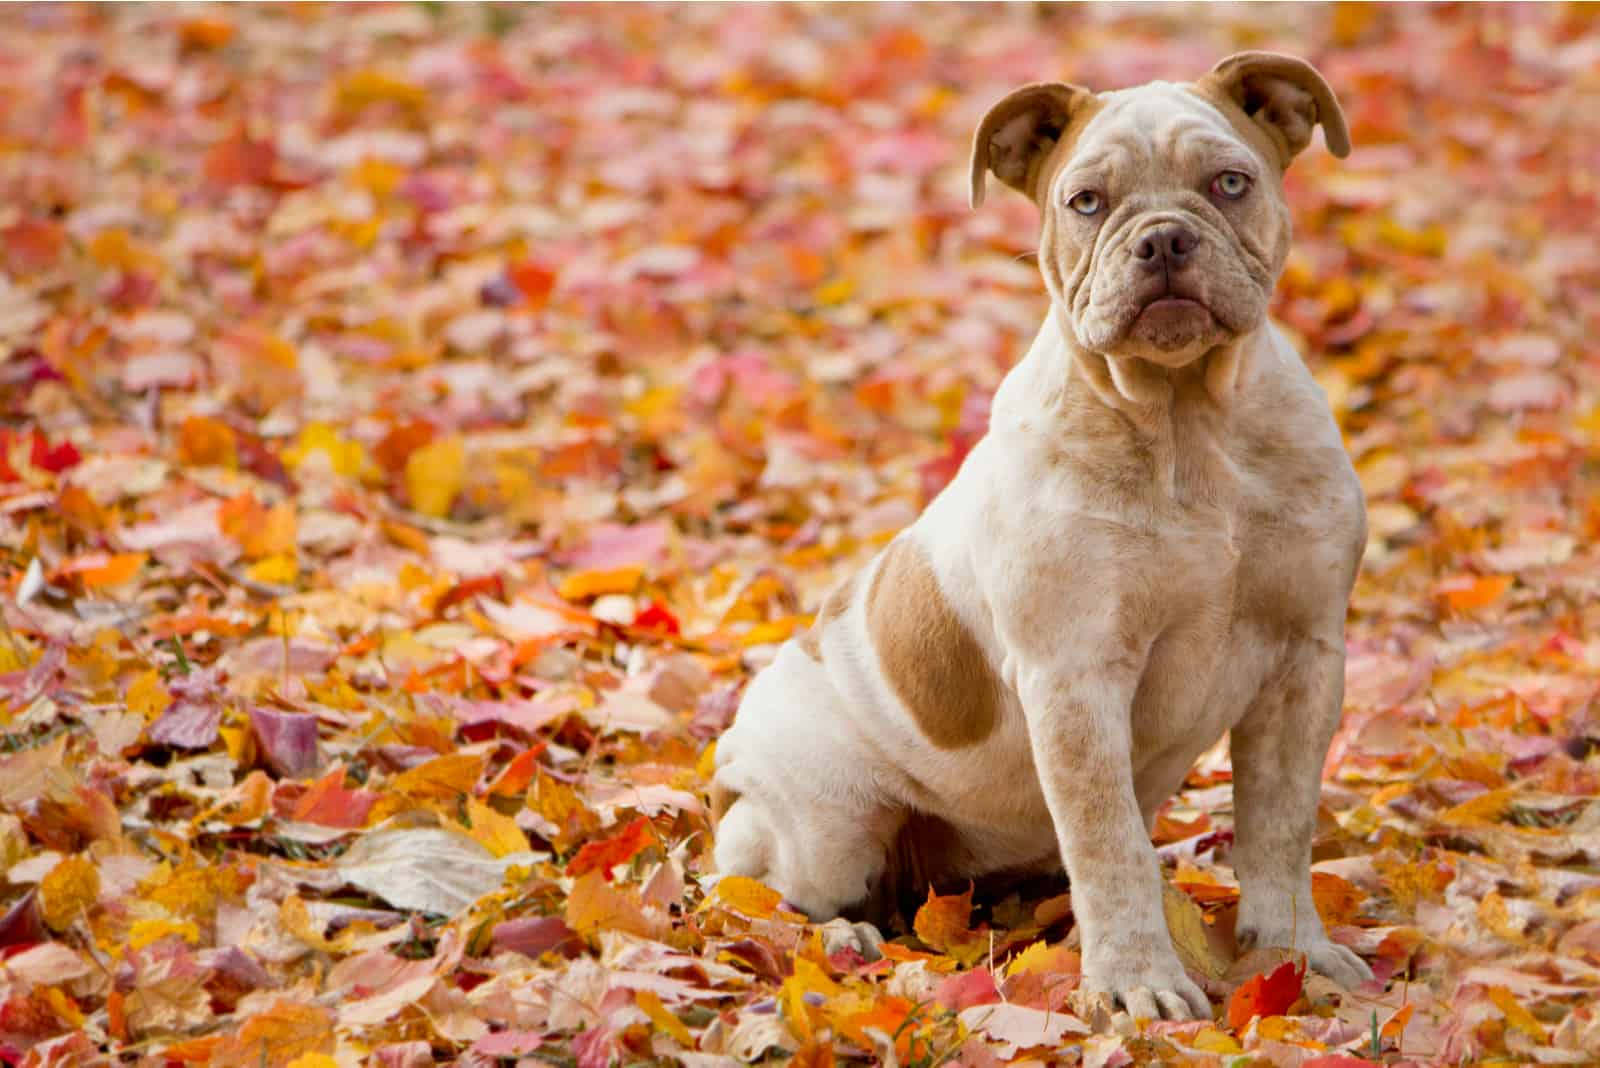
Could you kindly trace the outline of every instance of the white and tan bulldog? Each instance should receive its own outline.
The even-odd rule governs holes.
[[[811,627],[754,679],[716,752],[717,870],[762,879],[816,920],[834,916],[894,878],[941,879],[1066,866],[1082,939],[1084,983],[1145,1018],[1209,1015],[1207,996],[1184,973],[1164,923],[1160,863],[1148,836],[1159,805],[1179,787],[1196,757],[1229,731],[1234,778],[1240,943],[1303,951],[1313,968],[1348,986],[1372,976],[1363,960],[1327,939],[1311,897],[1310,863],[1322,763],[1342,708],[1345,610],[1365,541],[1364,497],[1323,394],[1266,309],[1291,241],[1281,175],[1321,124],[1328,150],[1345,157],[1349,140],[1336,97],[1312,66],[1292,57],[1244,52],[1191,84],[1158,83],[1104,94],[1063,83],[1027,85],[998,102],[980,122],[971,159],[972,204],[982,203],[987,172],[1036,201],[1042,216],[1039,262],[1052,307],[1032,346],[995,395],[990,427],[948,487],[859,573],[830,593]]]

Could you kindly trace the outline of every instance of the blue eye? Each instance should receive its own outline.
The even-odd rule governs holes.
[[[1068,201],[1068,206],[1081,215],[1092,216],[1100,212],[1103,203],[1102,198],[1096,191],[1084,190],[1073,195]]]
[[[1242,172],[1229,170],[1219,173],[1213,180],[1211,184],[1211,191],[1214,195],[1231,200],[1238,200],[1247,194],[1251,186],[1251,178]]]

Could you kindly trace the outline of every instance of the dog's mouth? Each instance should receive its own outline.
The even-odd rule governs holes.
[[[1147,297],[1129,323],[1129,333],[1157,350],[1170,351],[1182,349],[1216,329],[1217,321],[1208,304],[1194,295],[1174,286],[1164,286],[1160,291]]]

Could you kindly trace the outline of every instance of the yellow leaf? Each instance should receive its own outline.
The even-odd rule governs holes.
[[[389,785],[389,791],[415,798],[429,798],[452,800],[472,792],[482,773],[484,758],[477,754],[446,754],[434,758],[396,777]]]
[[[1227,962],[1221,961],[1212,950],[1202,912],[1187,893],[1163,882],[1163,905],[1168,929],[1180,960],[1186,967],[1214,978],[1222,976],[1227,969]]]
[[[1549,1042],[1544,1028],[1538,1021],[1516,998],[1508,988],[1501,986],[1492,986],[1488,991],[1490,998],[1504,1015],[1506,1025],[1521,1032],[1541,1043]]]
[[[1480,900],[1477,911],[1478,916],[1485,926],[1498,937],[1511,943],[1521,943],[1524,939],[1524,922],[1513,916],[1502,895],[1497,891],[1491,891]]]
[[[558,595],[568,601],[578,601],[605,594],[630,593],[636,588],[643,574],[643,569],[636,566],[615,569],[580,571],[564,577],[558,588]]]
[[[402,168],[390,162],[369,156],[364,158],[346,176],[348,181],[355,186],[365,189],[380,199],[387,196],[403,179],[406,173]]]
[[[265,584],[285,586],[294,584],[298,577],[298,564],[295,556],[291,554],[279,554],[263,558],[246,569],[246,576],[252,581]]]
[[[527,851],[531,848],[526,836],[512,817],[503,814],[473,797],[468,803],[468,815],[470,820],[469,835],[480,843],[496,857]]]
[[[1511,787],[1492,790],[1446,810],[1438,815],[1439,822],[1457,826],[1476,827],[1490,826],[1499,822],[1509,810],[1515,791]]]
[[[465,480],[465,449],[460,437],[453,436],[431,442],[413,451],[406,461],[404,477],[412,508],[425,515],[441,518],[448,513]]]
[[[373,70],[361,70],[350,73],[340,80],[336,90],[336,105],[342,109],[355,110],[377,103],[390,102],[411,109],[422,108],[427,102],[427,94],[425,89],[410,82]]]
[[[320,951],[328,952],[334,949],[333,944],[327,939],[319,925],[314,921],[304,900],[297,895],[292,894],[285,898],[279,908],[278,919],[283,928],[304,944]]]
[[[127,690],[125,701],[128,710],[141,716],[148,722],[153,721],[171,705],[173,699],[164,686],[158,671],[151,669],[136,677]]]
[[[193,945],[199,945],[201,938],[199,928],[195,923],[188,921],[179,921],[166,918],[138,919],[131,926],[126,937],[126,944],[133,949],[142,949],[170,937],[176,936]]]
[[[1189,1041],[1189,1045],[1202,1051],[1227,1055],[1233,1055],[1243,1052],[1242,1048],[1236,1040],[1222,1031],[1212,1027],[1207,1027]]]
[[[824,306],[841,304],[850,299],[856,288],[853,279],[846,277],[839,277],[817,287],[814,293],[814,298],[817,303]]]
[[[753,918],[766,919],[773,915],[781,901],[781,894],[754,879],[742,876],[726,876],[719,880],[715,888],[714,897],[717,902]]]
[[[680,1019],[667,1010],[656,993],[646,990],[638,990],[635,996],[636,1004],[658,1028],[665,1032],[686,1049],[692,1049],[696,1046],[693,1037]]]
[[[565,922],[576,931],[587,936],[602,930],[615,930],[647,937],[654,936],[656,926],[644,914],[636,895],[607,883],[599,871],[585,873],[575,881],[568,896]]]
[[[740,643],[747,647],[777,643],[787,640],[799,626],[806,622],[808,617],[796,615],[758,623],[740,636]]]
[[[39,902],[43,918],[51,929],[59,932],[68,929],[82,915],[94,906],[100,892],[100,877],[94,864],[86,857],[75,856],[62,859],[44,877],[39,886]]]
[[[1013,958],[1007,967],[1006,973],[1008,977],[1026,974],[1067,974],[1081,972],[1081,958],[1079,954],[1063,945],[1050,946],[1042,940],[1034,942]]]
[[[345,477],[354,477],[362,473],[368,465],[366,453],[361,443],[343,437],[335,427],[324,423],[311,423],[304,427],[295,445],[283,452],[282,459],[293,471],[319,456],[335,474]]]
[[[326,1053],[314,1052],[301,1055],[287,1065],[286,1068],[340,1068],[339,1062]]]

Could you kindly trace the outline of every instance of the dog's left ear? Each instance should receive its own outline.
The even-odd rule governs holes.
[[[1322,124],[1327,150],[1340,159],[1349,155],[1351,144],[1343,113],[1333,91],[1315,68],[1300,58],[1274,53],[1251,51],[1236,54],[1221,61],[1199,84],[1212,89],[1238,106],[1252,122],[1262,129],[1277,147],[1283,168],[1310,143],[1314,126]]]
[[[1089,90],[1063,82],[1031,84],[1012,92],[990,108],[981,121],[974,138],[970,170],[972,208],[980,207],[984,199],[987,173],[992,170],[1002,182],[1034,199],[1041,166],[1086,102],[1093,97]]]

